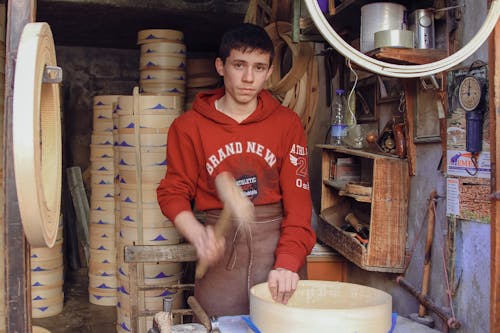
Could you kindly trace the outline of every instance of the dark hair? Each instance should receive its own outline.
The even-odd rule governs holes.
[[[271,65],[274,57],[274,46],[272,41],[264,28],[254,24],[247,23],[243,23],[225,32],[222,38],[219,49],[219,56],[224,63],[232,50],[239,50],[243,52],[256,50],[260,50],[264,53],[269,53],[270,57],[270,63]]]

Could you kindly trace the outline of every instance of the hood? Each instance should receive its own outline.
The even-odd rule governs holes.
[[[221,88],[213,90],[199,93],[196,97],[193,103],[192,109],[205,117],[210,119],[215,122],[223,124],[230,124],[234,125],[234,120],[219,111],[215,107],[215,101],[223,96],[225,92],[224,88]],[[263,89],[258,96],[258,101],[256,110],[246,119],[240,124],[246,124],[260,121],[268,117],[279,108],[282,106],[272,95],[268,90]]]

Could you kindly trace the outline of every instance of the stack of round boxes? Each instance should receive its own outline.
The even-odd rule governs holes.
[[[46,247],[38,248],[30,248],[30,255],[31,281],[31,290],[32,318],[42,318],[54,316],[62,312],[64,300],[63,285],[64,280],[63,265],[63,228],[61,223],[59,227],[55,245],[51,248]]]
[[[140,292],[133,300],[130,295],[130,283],[128,266],[123,260],[123,248],[127,245],[170,245],[182,243],[182,239],[171,222],[164,217],[157,202],[156,189],[167,170],[166,155],[167,134],[170,123],[183,112],[183,95],[146,95],[138,93],[136,88],[132,96],[119,96],[116,111],[118,115],[118,136],[117,143],[119,159],[118,168],[120,195],[120,203],[119,236],[117,244],[118,254],[118,281],[117,332],[129,332],[131,326],[130,309],[133,304],[137,305],[139,312],[146,311],[158,312],[163,310],[163,297],[170,295],[174,297],[174,309],[182,306],[182,292],[168,287],[181,282],[183,267],[182,263],[138,263],[138,279],[136,283],[140,285],[150,285],[158,288]],[[146,333],[152,325],[152,317],[141,317],[132,319],[138,321],[138,331]]]
[[[140,57],[139,61],[140,65],[140,94],[178,94],[184,96],[185,92],[186,47],[184,43],[184,36],[181,31],[165,29],[150,29],[138,31],[138,43],[140,46]]]
[[[117,302],[117,270],[116,259],[117,255],[116,248],[115,214],[114,155],[113,126],[113,112],[119,95],[100,95],[94,97],[93,112],[93,129],[90,152],[91,158],[91,176],[90,235],[89,285],[89,302],[97,305],[114,306]]]
[[[186,80],[186,102],[185,109],[187,110],[191,109],[193,101],[198,93],[216,88],[220,85],[221,81],[220,77],[215,68],[215,56],[199,56],[197,57],[188,57],[186,71],[187,75]]]

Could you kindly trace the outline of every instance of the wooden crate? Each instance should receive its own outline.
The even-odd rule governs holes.
[[[392,272],[403,272],[405,265],[406,251],[407,216],[409,185],[408,166],[406,160],[379,154],[336,147],[328,145],[319,145],[323,150],[323,174],[321,214],[318,223],[318,237],[321,241],[330,246],[361,268],[371,271]],[[356,156],[361,158],[362,170],[361,180],[371,182],[372,194],[367,203],[360,203],[359,197],[342,195],[342,188],[332,185],[332,181],[329,177],[330,160],[347,156]],[[368,244],[364,245],[354,238],[352,233],[346,232],[342,229],[345,217],[349,213],[357,210],[360,212],[370,224],[370,234]]]

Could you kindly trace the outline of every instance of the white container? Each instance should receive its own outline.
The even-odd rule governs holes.
[[[413,31],[407,30],[382,30],[384,31],[379,31],[375,33],[375,48],[389,47],[400,48],[413,48],[414,42],[414,35]]]
[[[360,51],[364,53],[372,50],[375,48],[374,41],[374,36],[377,31],[388,30],[407,30],[405,15],[406,15],[406,7],[397,3],[385,2],[378,2],[365,5],[361,7],[360,47]]]
[[[267,283],[262,283],[250,288],[250,317],[257,327],[263,332],[285,332],[289,333],[318,332],[348,332],[371,333],[386,333],[390,330],[392,321],[392,298],[390,294],[377,289],[365,286],[347,283],[327,281],[301,280],[296,290],[286,306],[272,300]]]

